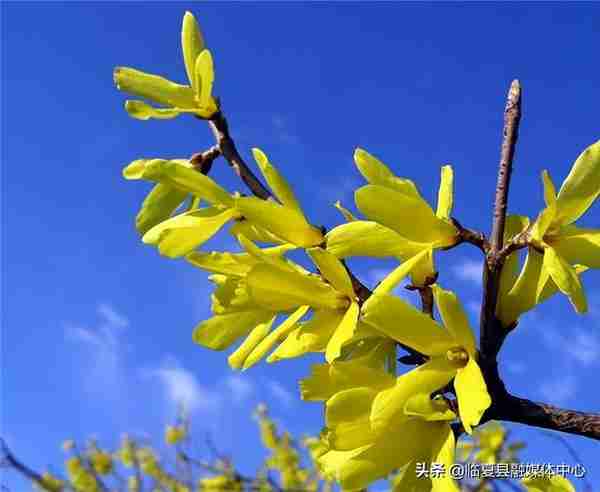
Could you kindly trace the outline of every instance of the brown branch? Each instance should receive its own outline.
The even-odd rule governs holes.
[[[222,111],[220,110],[210,117],[208,122],[221,153],[236,173],[248,187],[255,196],[264,199],[272,198],[272,194],[253,173],[240,155],[233,140],[230,135],[227,121]]]
[[[506,330],[496,318],[495,313],[497,301],[500,276],[504,258],[498,254],[503,249],[503,240],[513,157],[518,136],[518,131],[521,114],[521,88],[518,80],[513,80],[508,95],[504,116],[504,129],[493,216],[493,224],[489,250],[486,256],[486,261],[484,267],[484,289],[480,323],[481,356],[495,360],[506,335]]]
[[[2,455],[1,464],[5,463],[20,473],[28,479],[38,485],[44,490],[43,486],[44,482],[42,475],[20,462],[12,453],[4,440],[0,438],[0,446]]]
[[[466,228],[455,218],[451,218],[452,223],[458,230],[458,241],[453,245],[442,249],[446,250],[451,249],[463,243],[469,243],[475,246],[486,254],[490,248],[489,242],[483,233]]]
[[[494,402],[494,411],[497,419],[512,422],[588,437],[600,441],[600,414],[587,413],[579,411],[564,409],[544,403],[539,403],[526,399],[507,394],[505,398]]]
[[[206,175],[210,172],[213,163],[215,159],[222,155],[220,147],[217,145],[215,145],[203,152],[197,153],[191,156],[190,161],[196,170]]]

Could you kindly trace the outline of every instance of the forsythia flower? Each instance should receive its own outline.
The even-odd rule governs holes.
[[[230,367],[237,369],[249,367],[261,357],[256,358],[258,346],[269,336],[276,342],[278,334],[292,326],[301,318],[308,308],[297,310],[277,328],[270,332],[277,313],[271,309],[266,308],[253,300],[250,295],[247,276],[256,266],[275,264],[283,271],[299,271],[308,273],[298,265],[281,256],[292,247],[287,245],[261,249],[240,235],[239,240],[247,252],[238,254],[224,253],[203,253],[193,252],[186,257],[189,262],[198,267],[216,273],[209,278],[218,286],[212,296],[212,310],[215,316],[200,323],[194,330],[193,338],[196,343],[215,350],[225,350],[243,336],[247,336],[245,340],[229,358]],[[250,358],[255,359],[252,363]]]
[[[113,468],[113,463],[111,454],[104,451],[99,450],[95,449],[89,453],[89,458],[95,472],[101,475],[105,475],[111,472]]]
[[[320,230],[310,224],[307,220],[298,201],[289,184],[259,148],[252,148],[253,155],[267,183],[280,203],[276,203],[271,200],[264,200],[254,197],[240,197],[235,199],[235,206],[245,219],[276,236],[282,241],[288,242],[300,247],[306,247],[317,246],[323,242],[324,238]]]
[[[65,488],[65,482],[55,477],[48,472],[44,472],[41,476],[41,484],[35,483],[36,490],[37,489],[48,492],[62,492]]]
[[[99,486],[98,483],[94,477],[85,467],[79,457],[73,457],[67,460],[66,465],[67,472],[70,482],[75,489],[76,490],[82,492],[95,492],[99,490]]]
[[[229,475],[217,475],[211,477],[203,478],[198,481],[197,488],[198,492],[209,492],[230,491],[234,492],[243,490],[242,482]]]
[[[343,490],[357,490],[401,467],[411,467],[417,462],[440,462],[448,466],[454,462],[454,436],[449,423],[457,417],[442,398],[430,399],[429,395],[421,392],[434,391],[427,385],[431,368],[421,366],[396,379],[386,372],[376,350],[357,359],[334,362],[330,365],[313,366],[313,375],[301,382],[303,399],[326,400],[326,421],[327,431],[325,439],[328,449],[317,458],[326,478],[338,480]],[[395,403],[399,411],[383,425],[376,425],[373,416],[379,401],[390,393],[394,391]],[[432,480],[434,490],[459,491],[449,476]],[[410,490],[408,482],[415,484],[416,474],[407,473],[405,477],[406,490]]]
[[[165,430],[165,441],[168,445],[172,445],[176,444],[185,438],[186,434],[186,429],[182,426],[174,426],[168,425]]]
[[[188,253],[208,240],[232,219],[241,216],[233,206],[235,201],[231,195],[210,178],[197,171],[186,160],[141,159],[132,162],[123,171],[123,176],[130,180],[143,179],[159,183],[144,202],[137,219],[138,229],[144,233],[143,242],[157,245],[161,254],[171,257],[178,257]],[[168,218],[179,205],[178,201],[190,194],[210,203],[210,207],[196,209]],[[156,192],[158,185],[163,187]]]
[[[450,166],[442,167],[437,209],[436,213],[420,195],[414,183],[410,180],[397,177],[384,164],[362,149],[356,149],[354,156],[357,167],[369,184],[356,190],[355,199],[357,207],[369,220],[352,220],[331,230],[326,237],[328,250],[341,259],[349,256],[396,257],[405,260],[424,250],[431,250],[451,246],[458,241],[458,231],[450,219],[453,200],[453,172]],[[427,277],[432,276],[434,272],[432,255],[428,255],[413,272],[413,282],[417,285],[422,285]],[[354,217],[343,209],[343,214],[349,218]]]
[[[526,261],[519,277],[515,279],[511,288],[500,302],[502,306],[498,313],[504,324],[509,324],[517,319],[519,315],[543,301],[558,290],[567,295],[578,313],[587,311],[587,304],[579,275],[589,268],[600,268],[600,229],[579,228],[574,222],[586,212],[600,194],[600,141],[589,147],[578,157],[557,195],[551,179],[547,171],[543,173],[544,192],[546,207],[540,214],[530,230],[529,239],[530,245]]]
[[[181,159],[168,160],[162,159],[141,159],[131,162],[123,171],[123,176],[129,180],[149,180],[157,184],[146,198],[136,218],[137,229],[143,234],[143,242],[158,246],[160,253],[173,258],[185,255],[203,244],[218,232],[224,225],[232,220],[238,220],[232,232],[237,235],[247,232],[256,239],[273,243],[290,243],[296,246],[308,247],[320,244],[325,240],[320,230],[309,224],[288,184],[258,148],[252,150],[266,180],[281,204],[252,197],[234,197],[210,178],[194,169],[188,161]],[[172,217],[173,213],[189,195],[209,203],[209,207],[192,209]]]
[[[454,387],[457,395],[460,418],[466,431],[470,433],[473,426],[478,424],[483,413],[489,406],[491,402],[483,376],[476,360],[475,338],[470,328],[467,317],[455,294],[433,284],[432,289],[435,300],[443,321],[444,327],[425,314],[419,311],[399,298],[386,294],[372,295],[363,306],[363,320],[388,336],[430,357],[430,360],[417,369],[428,375],[424,383],[433,391],[443,387],[454,378]],[[374,405],[373,420],[383,419],[387,420],[402,409],[394,402],[396,389],[392,389]]]
[[[266,361],[272,362],[285,358],[296,357],[308,352],[324,351],[327,362],[331,362],[341,355],[343,346],[355,338],[358,329],[360,309],[349,274],[343,265],[334,255],[320,248],[312,248],[307,251],[326,283],[317,276],[289,269],[285,270],[274,264],[266,264],[258,265],[249,272],[247,279],[249,293],[256,303],[274,311],[284,311],[290,309],[302,309],[304,314],[309,307],[315,312],[311,319],[300,326],[289,325],[263,339],[246,362],[245,367],[255,362],[267,352],[280,339],[286,338]],[[404,263],[382,282],[386,285],[397,282],[409,272],[420,259],[419,255]]]
[[[157,108],[141,101],[126,101],[125,107],[129,115],[137,119],[146,120],[151,118],[166,119],[174,118],[182,113],[190,113],[203,118],[209,118],[218,111],[217,103],[211,94],[214,80],[214,72],[212,56],[209,50],[205,48],[203,39],[195,18],[190,12],[186,12],[183,20],[182,35],[182,47],[184,62],[190,85],[181,85],[170,81],[164,78],[126,67],[117,67],[114,71],[114,80],[119,90],[144,98],[165,106]]]

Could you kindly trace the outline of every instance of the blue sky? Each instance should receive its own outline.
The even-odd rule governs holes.
[[[17,455],[38,469],[63,460],[59,444],[66,438],[82,439],[93,435],[110,445],[121,432],[155,435],[174,416],[177,400],[186,399],[192,410],[200,443],[204,431],[217,435],[222,452],[230,453],[246,471],[258,464],[258,436],[248,414],[260,400],[269,403],[273,415],[295,433],[317,432],[322,424],[320,405],[299,402],[296,383],[315,358],[258,366],[242,374],[230,372],[224,355],[191,344],[192,327],[208,315],[210,287],[204,274],[183,262],[164,259],[138,239],[132,223],[148,186],[123,181],[121,167],[139,157],[186,157],[213,144],[207,125],[190,118],[144,122],[130,119],[123,109],[124,96],[112,86],[113,66],[128,65],[184,82],[185,74],[179,48],[180,23],[185,9],[195,12],[217,64],[215,93],[219,95],[242,153],[248,157],[251,146],[261,147],[290,179],[313,222],[330,228],[342,220],[331,204],[338,199],[351,207],[353,190],[363,183],[351,160],[354,147],[361,146],[381,158],[398,174],[415,180],[424,196],[432,201],[437,194],[440,164],[451,163],[455,171],[455,216],[470,227],[489,231],[505,93],[513,77],[521,79],[524,89],[524,112],[510,198],[510,211],[535,216],[542,205],[541,170],[547,168],[560,184],[580,151],[599,138],[600,73],[597,60],[599,4],[297,3],[2,3],[2,433]],[[576,316],[565,298],[557,296],[524,320],[502,350],[501,368],[509,388],[518,395],[588,411],[600,411],[596,374],[600,365],[600,275],[592,271],[584,280],[591,308],[588,317]],[[480,259],[472,247],[462,246],[440,258],[441,284],[455,289],[473,314],[480,297]],[[511,425],[513,435],[529,439],[526,462],[573,463],[564,445],[539,431]],[[584,438],[565,437],[587,466],[589,482],[600,488],[599,444]],[[352,262],[359,274],[371,284],[395,265],[391,261]],[[231,190],[242,189],[224,162],[218,161],[212,175]],[[600,209],[597,203],[581,221],[598,228]],[[19,478],[9,473],[4,480],[15,491],[29,489]],[[217,250],[232,244],[225,234],[210,244]]]

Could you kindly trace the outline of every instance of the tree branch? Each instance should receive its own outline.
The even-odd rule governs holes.
[[[248,187],[252,192],[256,196],[263,199],[268,199],[272,197],[271,193],[253,173],[240,155],[233,140],[230,135],[227,121],[222,111],[220,110],[208,120],[209,124],[221,153],[236,173]]]
[[[485,358],[495,359],[506,336],[506,330],[496,318],[495,314],[500,276],[504,258],[498,253],[502,250],[512,166],[521,115],[521,88],[518,80],[513,80],[508,95],[504,115],[504,129],[494,207],[492,233],[484,267],[484,289],[480,323],[481,356]]]
[[[534,402],[530,400],[507,394],[504,399],[494,402],[494,411],[497,415],[497,419],[573,434],[588,437],[600,441],[600,414],[595,414],[561,408],[547,404]]]
[[[43,488],[44,481],[42,475],[20,462],[12,453],[3,439],[0,438],[0,447],[2,455],[2,459],[0,461],[3,465],[4,463],[13,468],[31,481]]]

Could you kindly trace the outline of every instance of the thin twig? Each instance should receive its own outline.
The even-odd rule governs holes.
[[[502,250],[512,166],[521,115],[521,88],[518,80],[513,80],[508,95],[504,115],[504,121],[503,138],[494,206],[492,231],[489,249],[484,267],[484,290],[480,322],[481,356],[491,361],[495,361],[506,334],[495,315],[498,294],[500,275],[504,259],[497,254]]]
[[[250,169],[239,153],[233,140],[230,135],[227,121],[222,111],[220,110],[212,116],[208,122],[221,153],[236,173],[248,187],[255,196],[264,199],[272,198],[272,194],[262,183]]]

